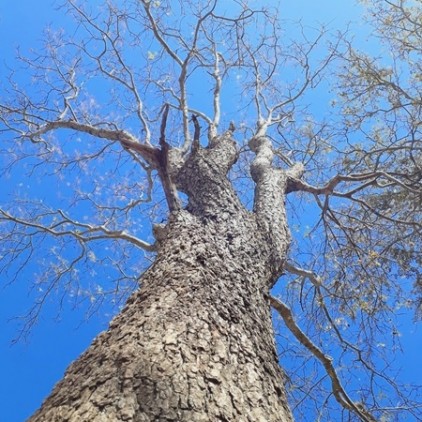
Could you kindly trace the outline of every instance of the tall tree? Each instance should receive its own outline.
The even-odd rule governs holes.
[[[402,412],[420,415],[413,396],[377,365],[395,343],[394,311],[412,305],[421,281],[421,188],[420,95],[421,12],[411,0],[373,2],[373,25],[393,56],[392,64],[356,51],[343,34],[331,38],[323,28],[317,31],[295,25],[302,37],[289,41],[274,9],[255,8],[242,1],[126,1],[84,7],[74,0],[67,0],[64,9],[76,20],[76,30],[69,39],[63,31],[47,31],[43,52],[30,57],[19,56],[32,83],[26,87],[16,83],[16,72],[11,74],[1,93],[0,118],[5,160],[3,175],[25,167],[31,177],[59,178],[60,194],[40,199],[20,196],[0,210],[2,237],[2,272],[15,279],[30,260],[43,265],[35,282],[41,294],[28,314],[26,330],[36,320],[48,295],[59,288],[64,298],[89,296],[95,305],[105,299],[128,298],[122,310],[66,373],[30,421],[289,421],[293,418],[286,395],[301,421],[312,405],[323,419],[337,402],[345,419],[389,420]],[[274,338],[271,305],[283,321],[281,355],[303,355],[303,369],[318,361],[323,372],[281,371]],[[325,90],[335,71],[339,98],[332,115],[322,117],[307,106],[309,92]],[[290,230],[296,223],[302,238],[293,242]],[[270,293],[280,279],[279,297]],[[147,218],[152,222],[151,234],[143,227]],[[359,386],[353,376],[368,384]],[[95,277],[94,288],[85,287]],[[310,405],[300,405],[306,396]]]

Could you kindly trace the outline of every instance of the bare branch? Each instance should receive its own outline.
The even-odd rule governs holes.
[[[124,231],[109,230],[104,226],[95,226],[86,223],[82,223],[70,218],[61,210],[57,210],[58,215],[62,217],[60,221],[52,223],[51,225],[45,225],[22,219],[14,216],[2,209],[0,209],[0,221],[9,221],[27,227],[37,229],[38,231],[47,233],[53,236],[70,236],[83,243],[99,240],[110,239],[124,240],[144,250],[151,252],[155,251],[156,247]],[[60,229],[70,224],[74,227],[70,230]]]
[[[346,409],[353,411],[356,414],[365,422],[376,422],[375,418],[365,409],[361,403],[356,403],[352,401],[344,389],[332,363],[333,359],[316,346],[297,325],[295,321],[292,313],[289,307],[280,300],[275,298],[272,296],[268,296],[271,306],[279,313],[286,325],[299,342],[311,352],[322,364],[331,380],[333,394],[340,405]]]
[[[24,136],[36,142],[43,135],[51,131],[59,129],[71,129],[80,132],[86,133],[99,138],[120,142],[123,147],[133,150],[140,154],[150,165],[155,166],[157,165],[157,149],[148,145],[142,144],[128,132],[120,130],[111,130],[103,128],[67,120],[69,121],[58,121],[46,123],[33,132],[26,133]]]

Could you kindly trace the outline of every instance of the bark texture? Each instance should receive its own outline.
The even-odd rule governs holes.
[[[172,164],[172,178],[178,190],[185,192],[189,198],[188,206],[171,214],[167,225],[159,230],[159,249],[156,261],[143,276],[141,288],[131,296],[124,309],[111,323],[109,329],[98,336],[86,352],[68,368],[65,375],[38,411],[30,418],[31,422],[88,421],[92,422],[125,421],[183,421],[284,422],[293,420],[286,400],[283,375],[276,356],[269,304],[265,294],[279,275],[289,239],[284,213],[285,175],[273,180],[270,176],[271,159],[255,173],[258,201],[253,214],[245,210],[225,175],[237,157],[237,149],[229,133],[211,142],[209,148],[196,148],[185,161]],[[271,212],[283,216],[276,223],[284,225],[281,232],[272,232]],[[275,201],[282,209],[271,208],[271,200]],[[266,220],[258,214],[268,215]]]

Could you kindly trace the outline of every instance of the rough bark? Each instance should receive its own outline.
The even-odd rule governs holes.
[[[284,220],[284,232],[271,235],[271,224],[258,217],[259,212],[249,213],[241,204],[225,175],[237,157],[237,149],[229,134],[213,140],[208,148],[195,148],[183,164],[173,165],[173,179],[178,189],[188,194],[189,202],[185,210],[177,210],[172,213],[166,226],[160,230],[159,248],[156,260],[143,276],[141,288],[131,296],[124,309],[111,323],[109,329],[98,336],[86,352],[68,368],[65,375],[39,410],[30,418],[30,422],[73,421],[190,421],[283,422],[293,420],[286,400],[283,375],[276,354],[267,293],[275,278],[279,276],[282,258],[288,246],[288,231]],[[265,178],[267,204],[260,209],[271,207],[271,198],[284,207],[283,193],[286,177],[271,187]]]

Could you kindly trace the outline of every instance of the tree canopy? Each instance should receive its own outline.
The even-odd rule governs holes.
[[[372,39],[368,45],[354,39],[354,25],[334,31],[325,27],[313,28],[283,20],[276,5],[261,6],[252,1],[121,1],[86,5],[75,0],[67,0],[60,9],[74,19],[74,32],[47,28],[43,47],[28,54],[19,52],[12,71],[0,81],[1,176],[5,180],[31,180],[49,189],[19,190],[0,206],[0,272],[9,283],[19,280],[28,265],[37,265],[32,286],[38,293],[21,329],[25,335],[38,318],[49,295],[58,295],[61,301],[90,302],[89,313],[106,304],[118,308],[138,285],[139,277],[154,257],[162,225],[171,211],[187,204],[183,193],[177,193],[169,175],[163,171],[162,160],[176,160],[230,129],[242,151],[229,176],[243,203],[252,211],[254,142],[264,136],[272,142],[267,152],[280,168],[289,170],[287,214],[293,238],[284,274],[275,285],[270,302],[280,318],[278,344],[282,365],[286,370],[290,403],[298,420],[328,420],[334,408],[347,421],[350,416],[366,420],[404,420],[421,417],[416,386],[402,386],[392,362],[400,347],[397,314],[413,312],[416,320],[421,312],[422,164],[421,119],[422,8],[419,0],[370,0],[363,2]]]

